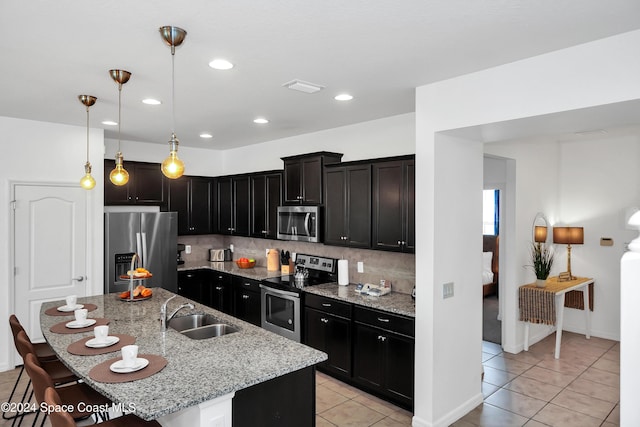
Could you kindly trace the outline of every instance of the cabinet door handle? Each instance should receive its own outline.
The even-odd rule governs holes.
[[[388,323],[391,321],[387,318],[382,318],[378,317],[377,320],[381,322]]]
[[[250,297],[249,295],[243,294],[242,296],[243,300],[244,298],[245,300],[250,298]]]
[[[218,286],[214,288],[218,291],[222,291],[223,289],[223,287],[219,286]]]
[[[326,324],[327,322],[328,324],[328,319],[324,318],[321,318],[321,321]]]
[[[398,245],[401,245],[402,243],[399,239],[397,242]]]
[[[379,334],[378,339],[383,342],[386,341],[387,338],[384,336],[380,335]]]
[[[251,283],[247,282],[246,282],[242,284],[244,284],[244,286],[251,286]]]
[[[221,280],[223,279],[223,276],[218,276],[218,279]]]
[[[325,307],[331,307],[331,303],[322,303],[322,306]]]

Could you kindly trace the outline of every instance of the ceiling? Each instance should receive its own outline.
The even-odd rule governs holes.
[[[117,67],[132,72],[132,78],[122,89],[122,139],[166,144],[171,134],[171,49],[162,41],[157,28],[166,25],[182,26],[188,33],[184,43],[175,50],[175,129],[182,146],[227,149],[414,111],[414,87],[640,28],[640,2],[636,0],[408,0],[398,1],[368,0],[311,0],[303,2],[290,0],[193,0],[182,2],[164,0],[119,2],[96,0],[7,0],[0,2],[0,47],[3,75],[0,81],[0,116],[84,126],[86,117],[77,95],[88,94],[99,97],[91,112],[91,126],[104,128],[106,138],[117,138],[117,126],[105,126],[102,120],[118,120],[118,89],[107,70]],[[324,89],[314,94],[293,91],[282,86],[293,78],[322,85]],[[216,71],[208,66],[210,60],[222,57],[236,65],[229,71]],[[355,97],[350,101],[334,101],[333,96],[346,91]],[[158,106],[144,105],[140,100],[151,96],[164,102]],[[252,122],[258,115],[271,121],[260,126]],[[201,132],[213,134],[211,140],[198,137]]]

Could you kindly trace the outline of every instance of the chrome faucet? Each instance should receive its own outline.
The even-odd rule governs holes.
[[[164,332],[167,330],[167,325],[170,320],[177,314],[177,312],[184,308],[194,309],[196,307],[190,303],[185,303],[175,309],[172,313],[167,316],[167,303],[178,295],[174,295],[168,299],[162,304],[161,309],[160,317],[161,323],[161,331]]]

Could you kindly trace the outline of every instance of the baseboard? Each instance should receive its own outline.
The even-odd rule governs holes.
[[[591,332],[591,336],[616,341],[620,341],[620,336],[607,331],[593,330],[592,328]],[[564,325],[563,327],[563,331],[576,333],[581,335],[585,335],[586,328],[580,327],[575,328],[570,326]]]
[[[9,371],[14,369],[15,367],[10,366],[8,363],[3,363],[5,364],[0,364],[0,372],[4,372]]]
[[[446,427],[463,417],[483,402],[483,393],[479,393],[473,397],[432,423],[428,422],[416,415],[412,418],[412,427]]]

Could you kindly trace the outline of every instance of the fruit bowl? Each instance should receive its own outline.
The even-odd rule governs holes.
[[[255,260],[241,259],[240,259],[236,261],[237,266],[240,268],[245,269],[252,268],[255,266],[256,262]]]

